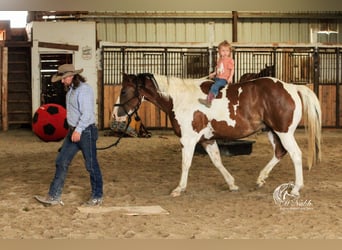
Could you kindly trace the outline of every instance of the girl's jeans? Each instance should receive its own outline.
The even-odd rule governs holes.
[[[218,78],[213,79],[215,80],[214,84],[211,87],[210,92],[212,92],[216,98],[216,95],[217,97],[220,88],[225,86],[227,83],[228,82],[224,79]]]
[[[71,136],[74,131],[70,129],[67,135],[64,140],[62,147],[56,159],[56,166],[55,175],[53,180],[50,185],[49,194],[52,198],[56,199],[60,198],[69,166],[72,160],[78,151],[81,150],[83,157],[85,161],[85,166],[90,175],[91,193],[92,194],[91,198],[102,198],[103,192],[103,184],[101,171],[97,159],[96,142],[98,138],[98,131],[96,126],[93,124],[90,125],[82,132],[81,137],[79,142],[75,143],[71,142]]]

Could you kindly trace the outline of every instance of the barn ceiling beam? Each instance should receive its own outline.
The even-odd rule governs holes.
[[[204,19],[208,18],[213,19],[232,18],[232,12],[223,11],[213,12],[184,12],[180,11],[174,12],[166,12],[162,11],[158,12],[153,12],[146,11],[142,12],[102,12],[104,13],[98,12],[90,13],[86,15],[81,15],[81,17],[88,18],[157,18],[183,18],[181,19],[190,18],[199,18]]]
[[[239,19],[248,18],[265,18],[290,19],[294,18],[299,19],[342,19],[342,11],[308,12],[289,12],[257,11],[223,11],[193,12],[185,11],[183,12],[179,11],[175,12],[165,11],[151,12],[147,11],[141,12],[137,11],[135,12],[90,12],[86,14],[80,14],[78,18],[145,18],[194,18],[225,19],[229,18],[230,19],[234,17],[234,12],[236,12]]]
[[[277,12],[269,11],[271,12],[249,11],[239,11],[238,14],[239,18],[266,18],[287,19],[293,19],[291,18],[300,19],[342,19],[342,12],[340,11],[336,11],[314,12]]]

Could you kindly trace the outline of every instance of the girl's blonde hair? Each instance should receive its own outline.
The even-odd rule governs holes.
[[[231,49],[231,44],[226,40],[222,41],[220,44],[219,42],[218,49],[220,49],[222,47],[229,47],[230,51]]]

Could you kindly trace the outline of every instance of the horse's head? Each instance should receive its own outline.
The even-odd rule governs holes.
[[[275,75],[275,65],[267,66],[267,64],[265,64],[265,68],[260,71],[259,73],[259,77],[270,76],[274,77]]]
[[[147,81],[153,79],[153,75],[147,73],[135,75],[131,74],[127,74],[123,73],[122,88],[120,94],[120,102],[118,110],[118,116],[122,116],[131,114],[137,111],[140,106],[142,99],[145,95]]]

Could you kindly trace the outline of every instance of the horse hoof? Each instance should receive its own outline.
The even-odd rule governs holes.
[[[177,190],[173,190],[170,195],[172,197],[179,197],[181,195],[181,191]]]
[[[299,191],[293,190],[290,192],[290,195],[294,198],[299,198],[300,196]]]
[[[262,188],[264,185],[264,183],[256,183],[255,188],[256,190]]]
[[[290,191],[290,195],[295,198],[299,198],[300,194],[299,192],[300,190],[303,186],[304,185],[298,186],[292,184],[293,186],[292,185],[292,190]]]
[[[261,188],[266,182],[264,179],[258,179],[256,183],[257,188]]]
[[[231,192],[238,192],[239,191],[239,187],[235,185],[229,188]]]
[[[173,192],[169,195],[174,198],[176,197],[179,197],[180,195],[180,193]]]

